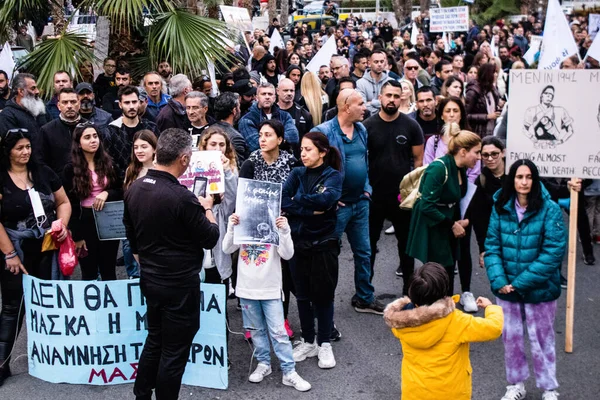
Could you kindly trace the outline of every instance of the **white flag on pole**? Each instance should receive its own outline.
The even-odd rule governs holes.
[[[269,51],[273,56],[275,47],[282,49],[286,48],[283,40],[278,30],[274,29],[272,34],[270,38],[270,44]]]
[[[446,31],[443,31],[442,35],[442,39],[444,44],[444,51],[445,53],[449,53],[451,49],[451,48]]]
[[[0,69],[6,72],[8,76],[9,81],[11,81],[13,76],[14,71],[16,66],[13,57],[13,55],[10,44],[7,41],[2,48],[0,55]]]
[[[558,0],[549,0],[548,5],[544,29],[544,33],[538,65],[538,69],[559,69],[562,61],[570,56],[574,54],[578,54],[578,49],[573,36]]]
[[[498,57],[498,45],[496,42],[495,37],[493,34],[492,37],[490,45],[492,51],[492,55],[495,57]]]
[[[337,48],[336,43],[335,36],[331,36],[318,52],[317,52],[313,58],[306,67],[306,70],[311,72],[318,73],[319,69],[322,65],[329,65],[331,57],[337,52]]]
[[[413,21],[412,25],[411,36],[410,40],[413,45],[416,45],[417,43],[418,28],[415,22]]]
[[[590,57],[594,58],[595,60],[600,61],[600,35],[596,35],[596,37],[592,43],[586,54],[585,58]]]

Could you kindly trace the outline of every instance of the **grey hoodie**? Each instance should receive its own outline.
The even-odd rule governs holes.
[[[356,90],[359,92],[366,104],[368,109],[372,115],[379,112],[381,105],[378,97],[384,83],[391,79],[388,75],[387,71],[383,71],[378,82],[374,80],[370,73],[370,68],[365,73],[362,78],[358,80]]]

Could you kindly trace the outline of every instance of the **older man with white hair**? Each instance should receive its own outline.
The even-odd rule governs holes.
[[[169,128],[189,129],[190,123],[186,113],[185,100],[186,95],[192,91],[192,84],[189,78],[183,74],[177,74],[171,78],[169,88],[172,98],[168,100],[167,105],[161,109],[156,119],[156,122],[159,132]]]

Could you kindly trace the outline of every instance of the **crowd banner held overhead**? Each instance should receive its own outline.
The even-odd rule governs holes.
[[[469,13],[468,6],[462,6],[458,7],[430,8],[430,32],[460,32],[469,30]]]
[[[277,47],[281,49],[285,49],[285,45],[280,33],[277,29],[274,29],[272,34],[270,38],[270,45],[269,49],[268,49],[271,54],[274,55],[275,47]]]
[[[8,75],[8,79],[10,83],[12,81],[13,73],[16,66],[13,57],[13,55],[10,44],[11,43],[7,42],[3,45],[0,55],[0,70],[5,71]]]
[[[306,67],[306,70],[313,72],[316,74],[318,73],[319,69],[322,65],[330,66],[330,61],[332,56],[337,53],[337,47],[336,43],[335,36],[331,36],[321,48],[315,55]]]
[[[279,217],[281,208],[281,198],[282,184],[239,178],[236,202],[236,212],[240,220],[238,225],[234,226],[234,244],[268,244],[279,245],[279,240],[276,225],[276,218]]]
[[[124,203],[123,201],[105,202],[103,209],[100,211],[93,210],[94,218],[97,232],[99,240],[122,240],[126,239],[126,234],[125,227],[123,223]]]
[[[223,19],[227,24],[238,29],[243,33],[245,31],[253,31],[252,21],[249,13],[246,8],[235,7],[219,5]]]
[[[548,5],[544,28],[544,32],[538,66],[538,69],[545,70],[556,69],[560,69],[560,63],[565,59],[574,54],[579,54],[577,45],[565,16],[558,1],[559,0],[549,0]]]
[[[224,193],[225,189],[223,164],[222,166],[221,151],[193,151],[191,158],[190,163],[186,172],[179,178],[179,182],[183,185],[192,190],[194,183],[196,177],[206,177],[208,180],[207,194],[211,194]]]
[[[108,385],[135,382],[139,358],[147,335],[145,300],[140,291],[139,280],[95,281],[45,281],[24,274],[23,283],[26,312],[27,338],[27,352],[29,363],[29,374],[42,380],[54,383]],[[225,390],[228,385],[227,353],[225,313],[226,301],[225,286],[202,283],[201,288],[201,298],[200,329],[194,338],[183,379],[184,384]]]
[[[588,30],[590,36],[591,36],[594,40],[600,29],[600,14],[594,14],[590,13],[589,15]]]
[[[536,61],[536,56],[539,53],[541,45],[543,38],[542,36],[532,35],[530,41],[529,48],[523,57],[527,62],[530,65]]]

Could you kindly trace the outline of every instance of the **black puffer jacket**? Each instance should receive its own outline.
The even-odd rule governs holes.
[[[9,130],[19,128],[28,130],[32,138],[32,146],[34,154],[38,156],[40,154],[37,149],[41,146],[40,139],[40,135],[41,127],[50,121],[45,114],[41,114],[36,118],[24,108],[16,103],[15,99],[11,99],[7,103],[5,107],[0,114],[0,132],[4,135]]]

